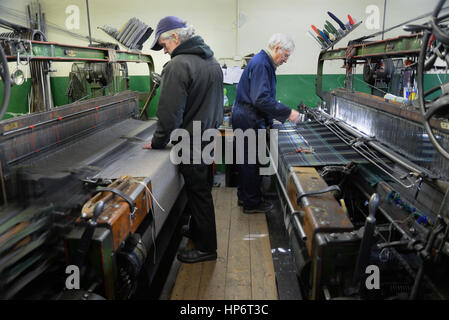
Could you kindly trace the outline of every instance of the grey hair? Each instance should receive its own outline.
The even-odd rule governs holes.
[[[167,31],[161,34],[160,37],[161,39],[166,40],[170,38],[170,37],[173,33],[177,34],[181,43],[191,38],[195,35],[195,30],[193,26],[194,25],[187,25],[187,27],[183,28],[179,28]]]
[[[295,46],[293,39],[288,35],[280,33],[277,33],[272,35],[268,42],[268,49],[271,51],[277,46],[275,45],[279,45],[283,51],[287,50],[293,53]]]

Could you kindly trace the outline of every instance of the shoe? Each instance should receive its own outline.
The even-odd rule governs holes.
[[[191,236],[189,225],[183,225],[181,228],[181,234],[186,237],[190,239],[192,239],[192,234]]]
[[[217,255],[216,251],[212,252],[205,252],[195,249],[191,249],[193,250],[184,251],[178,254],[177,256],[178,260],[184,263],[194,263],[211,260],[215,260],[217,259]]]
[[[257,207],[252,209],[243,208],[243,212],[248,214],[257,213],[266,213],[270,211],[273,207],[274,206],[270,203],[265,201],[261,201]]]
[[[238,206],[243,206],[243,201],[242,200],[238,200]]]

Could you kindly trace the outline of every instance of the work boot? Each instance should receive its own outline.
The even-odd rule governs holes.
[[[187,225],[183,225],[181,228],[181,234],[186,237],[190,239],[192,239],[192,237],[188,223]]]
[[[249,208],[245,208],[244,207],[243,212],[247,214],[260,213],[266,213],[270,211],[273,207],[274,206],[270,203],[262,200],[256,208],[247,209]]]
[[[191,249],[193,250],[184,251],[178,254],[177,256],[178,260],[184,263],[194,263],[217,259],[217,255],[216,251],[212,252],[205,252],[195,249]]]

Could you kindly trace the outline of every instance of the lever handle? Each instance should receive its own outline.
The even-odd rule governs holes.
[[[416,33],[420,32],[424,30],[432,31],[432,28],[429,26],[425,24],[421,25],[410,24],[403,26],[403,30],[407,32],[411,32]]]
[[[375,214],[379,206],[380,200],[379,195],[376,193],[375,193],[370,197],[369,204],[369,216],[373,218],[375,217]]]
[[[93,216],[92,218],[93,222],[97,222],[96,221],[103,211],[104,209],[104,203],[103,201],[99,201],[96,205],[94,209]]]

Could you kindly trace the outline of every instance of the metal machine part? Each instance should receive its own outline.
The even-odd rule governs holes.
[[[421,167],[419,173],[429,177],[449,179],[449,162],[433,148],[422,124],[420,114],[414,110],[399,108],[399,104],[388,102],[382,99],[362,93],[352,92],[342,89],[338,89],[330,92],[330,104],[328,114],[338,126],[340,120],[348,126],[358,128],[365,140],[373,146],[375,142],[382,144],[407,159],[417,167]],[[441,141],[445,146],[449,141],[449,130],[444,129],[444,120],[435,120],[432,124],[440,127],[439,133]],[[412,170],[412,165],[407,169]],[[397,128],[390,131],[389,128]]]
[[[32,100],[30,113],[0,122],[0,159],[1,201],[3,205],[0,211],[0,299],[49,299],[65,287],[65,268],[69,262],[79,265],[82,275],[82,289],[69,292],[65,289],[59,299],[96,299],[102,297],[125,299],[132,297],[138,284],[137,278],[144,274],[149,277],[142,285],[145,289],[150,287],[171,243],[173,231],[185,208],[185,196],[181,198],[183,182],[174,165],[169,160],[169,151],[149,152],[141,148],[142,141],[150,140],[157,122],[139,120],[139,93],[127,91],[129,84],[127,66],[129,62],[146,63],[149,71],[148,83],[153,92],[158,85],[158,77],[153,77],[154,64],[150,55],[139,52],[121,51],[117,45],[91,45],[86,47],[47,42],[43,32],[8,23],[0,19],[0,24],[13,31],[0,35],[0,68],[2,79],[7,85],[1,111],[3,116],[7,108],[11,80],[7,66],[8,61],[31,66]],[[74,103],[56,108],[53,104],[49,76],[52,61],[74,62],[68,94]],[[143,38],[131,33],[125,43],[135,49],[143,44]],[[147,28],[146,37],[150,35],[151,28]],[[20,81],[18,72],[13,80]]]
[[[136,276],[144,272],[152,275],[166,252],[152,247],[165,248],[158,238],[161,234],[167,242],[166,233],[172,232],[177,220],[171,222],[171,227],[165,226],[183,186],[183,182],[169,158],[169,151],[149,152],[141,148],[142,141],[150,140],[155,128],[156,121],[138,121],[138,93],[125,92],[112,96],[101,97],[61,107],[53,111],[29,115],[7,120],[1,123],[3,134],[0,142],[3,168],[2,175],[5,188],[2,199],[7,205],[0,210],[0,257],[2,264],[0,275],[2,299],[23,298],[52,298],[56,292],[64,288],[64,269],[67,264],[78,263],[86,267],[83,275],[82,288],[86,290],[97,283],[92,293],[108,298],[123,299],[129,298],[135,291],[137,283]],[[96,203],[105,200],[105,208],[95,221],[87,222]],[[76,250],[80,243],[87,243],[86,261],[76,262]],[[81,241],[85,232],[85,226],[95,225],[92,233],[85,236],[86,241]],[[118,190],[126,195],[126,200],[113,190]],[[80,216],[85,210],[86,220]],[[66,238],[65,254],[63,242]],[[138,237],[142,240],[134,241]]]
[[[4,84],[3,97],[1,105],[0,114],[0,119],[2,119],[8,107],[11,90],[11,78],[9,74],[8,66],[6,58],[6,54],[3,49],[0,45],[0,76]]]
[[[336,199],[329,192],[318,195],[302,196],[300,205],[296,209],[302,213],[301,223],[304,227],[307,238],[305,243],[307,250],[308,256],[302,256],[301,261],[309,261],[310,266],[306,269],[304,269],[305,265],[301,267],[302,270],[308,270],[309,275],[303,271],[302,276],[306,279],[302,279],[304,284],[309,282],[310,286],[310,291],[306,290],[306,297],[313,299],[321,299],[321,293],[319,289],[325,286],[329,288],[333,286],[331,279],[342,263],[347,264],[349,267],[354,255],[350,250],[346,253],[334,251],[328,251],[324,243],[334,243],[335,240],[341,241],[339,234],[350,234],[353,230],[352,224]],[[290,199],[295,201],[299,194],[312,191],[325,189],[327,185],[320,177],[314,168],[301,168],[295,167],[291,172],[291,181],[288,187]],[[343,241],[346,245],[353,244],[357,244],[358,240],[353,237],[349,237]],[[325,266],[321,263],[327,259],[333,260],[335,264]],[[342,260],[342,255],[346,256]]]
[[[437,56],[440,58],[448,65],[447,57],[449,45],[449,39],[447,35],[447,25],[443,25],[447,20],[447,15],[440,15],[441,10],[446,0],[440,0],[437,5],[429,22],[421,28],[424,30],[423,43],[418,62],[418,77],[419,103],[421,113],[423,118],[422,122],[431,142],[437,151],[447,160],[449,160],[449,144],[439,137],[439,133],[434,133],[431,119],[444,119],[445,126],[443,128],[449,128],[449,98],[444,84],[426,91],[424,85],[424,71],[436,62]],[[441,94],[436,98],[430,100],[431,94],[437,91],[441,91]],[[438,48],[432,47],[432,43],[438,41]],[[433,56],[426,60],[430,53]]]
[[[364,65],[363,72],[363,76],[365,81],[372,86],[371,94],[378,96],[384,96],[385,92],[388,91],[389,85],[392,79],[394,68],[392,59],[386,59],[372,62],[371,60],[367,61]]]
[[[283,203],[294,205],[294,199],[305,194],[304,186],[314,184],[294,172],[316,171],[318,181],[322,179],[324,191],[328,185],[338,186],[341,191],[338,196],[312,194],[301,197],[300,207],[285,211],[285,224],[289,234],[304,297],[311,299],[448,299],[448,279],[449,251],[447,210],[449,186],[449,162],[444,153],[449,147],[447,84],[443,83],[429,91],[423,92],[423,74],[438,58],[446,62],[447,27],[443,22],[449,17],[438,13],[445,1],[440,1],[434,13],[433,22],[422,26],[410,28],[413,34],[379,41],[352,44],[347,47],[321,52],[318,61],[316,90],[323,103],[317,108],[301,107],[305,121],[289,127],[273,126],[280,131],[278,148],[279,160],[278,184],[288,188],[288,197],[280,193]],[[324,62],[342,58],[347,70],[345,87],[326,92],[322,90],[322,75]],[[349,221],[353,229],[322,232],[311,233],[311,222],[335,221],[343,216]],[[403,104],[379,97],[386,93],[402,96],[407,85],[412,84],[417,73],[419,101],[410,97]],[[364,64],[364,79],[371,88],[371,94],[354,91],[353,81],[359,81],[353,71],[357,64]],[[307,207],[313,200],[322,205],[332,197],[334,207],[307,214]],[[366,282],[369,278],[368,270],[377,270],[377,284],[369,288]],[[393,65],[377,72],[380,63],[393,59]],[[308,147],[313,153],[293,152]],[[291,211],[297,211],[295,223]],[[434,143],[429,129],[440,147]],[[303,231],[307,240],[301,236]]]
[[[51,61],[44,61],[32,60],[27,62],[30,68],[31,79],[32,85],[30,109],[31,112],[39,112],[49,110],[54,107],[53,98],[51,92],[50,81]],[[14,52],[16,57],[20,60],[20,48],[24,48],[22,40],[47,41],[45,36],[41,31],[28,29],[30,30],[23,30],[0,34],[0,38],[5,39],[2,45],[8,45],[10,54]],[[22,39],[19,41],[15,40],[17,39]]]
[[[129,89],[128,69],[126,63],[114,64],[116,63],[74,63],[72,66],[72,70],[69,75],[69,83],[66,94],[71,102],[113,94],[124,91]]]
[[[115,28],[106,25],[98,27],[98,29],[103,30],[107,34],[116,40],[124,46],[130,49],[134,49],[141,50],[145,41],[149,38],[153,31],[153,29],[135,17],[132,17],[119,31]]]
[[[297,196],[307,194],[307,190],[326,190],[326,185],[335,184],[341,188],[340,201],[330,196],[335,205],[323,210],[328,196],[316,194],[301,196],[301,205],[291,210],[286,210],[286,227],[290,235],[304,296],[310,299],[359,298],[369,299],[406,298],[411,297],[413,284],[418,273],[420,256],[425,248],[429,246],[429,235],[438,222],[438,213],[444,195],[429,178],[422,179],[423,183],[407,189],[405,184],[397,182],[373,164],[347,160],[347,165],[338,167],[337,163],[329,162],[327,166],[313,168],[313,160],[309,164],[309,168],[290,166],[296,162],[284,154],[280,161],[280,167],[290,167],[290,177],[278,177],[279,185],[289,185],[288,189],[289,199],[284,200],[294,205]],[[424,284],[414,298],[444,298],[444,289],[431,274],[422,274]],[[364,284],[365,268],[370,265],[377,265],[381,270],[381,291],[365,291]],[[330,228],[337,219],[346,219],[352,227],[346,230],[336,228],[329,231],[318,226],[327,223]],[[379,213],[375,219],[365,217],[373,216],[375,205],[373,203],[368,211],[368,198],[375,192],[380,198]],[[400,180],[400,172],[407,172],[400,162],[395,163],[390,160],[386,162]],[[437,239],[446,239],[441,227],[433,237],[431,248],[446,247],[440,242],[436,243]],[[425,270],[441,270],[448,261],[448,255],[439,255],[441,260]],[[309,142],[314,150],[321,150],[316,141],[333,141],[337,136],[327,136]],[[315,171],[315,179],[311,180],[302,175],[309,170]],[[368,147],[371,155],[378,150]],[[303,229],[307,240],[300,236]],[[311,221],[316,221],[317,227],[312,227]],[[299,226],[294,222],[293,217],[297,217]],[[316,185],[321,179],[322,185]],[[312,201],[316,201],[316,205],[311,205]],[[317,230],[314,235],[310,230]],[[358,151],[359,145],[353,147]],[[291,215],[291,211],[299,213]],[[286,145],[281,140],[280,145]]]
[[[48,111],[54,108],[49,77],[52,61],[60,61],[75,62],[70,79],[70,84],[67,94],[74,101],[109,94],[115,94],[129,88],[126,62],[143,62],[147,64],[149,69],[149,81],[150,89],[154,87],[152,76],[154,65],[151,56],[139,52],[123,51],[117,50],[117,47],[109,48],[105,45],[100,48],[94,46],[86,47],[74,46],[48,42],[41,32],[24,28],[10,33],[0,34],[0,45],[5,50],[7,61],[18,61],[22,64],[29,64],[31,72],[32,90],[30,112],[43,111]]]
[[[137,289],[138,278],[148,255],[148,249],[146,248],[144,243],[138,234],[135,234],[129,238],[124,247],[118,253],[119,278],[121,288],[122,288],[120,293],[122,299],[126,298],[127,299],[131,298]]]
[[[81,272],[81,283],[87,285],[82,281],[103,283],[106,290],[103,294],[109,299],[121,298],[120,299],[130,298],[137,286],[137,278],[147,255],[147,250],[137,231],[147,215],[154,211],[152,206],[151,187],[149,179],[137,179],[129,177],[121,177],[105,188],[97,188],[98,193],[83,206],[81,217],[77,218],[76,226],[66,237],[65,246],[68,263],[76,265],[82,270],[89,268],[96,268],[96,276],[90,276],[94,279],[89,279],[89,275],[85,272]],[[107,236],[97,240],[103,249],[111,250],[117,256],[116,260],[117,266],[109,266],[108,262],[109,257],[95,255],[86,261],[86,255],[89,250],[95,228],[105,228]],[[114,278],[109,273],[103,271],[111,267],[113,273],[118,272]],[[153,218],[150,224],[154,225],[155,222]],[[79,229],[84,229],[84,233],[80,233]],[[114,260],[109,262],[114,265]],[[117,279],[121,284],[117,285]]]
[[[129,234],[134,234],[146,216],[150,211],[154,211],[153,206],[153,201],[151,195],[151,183],[149,178],[134,178],[126,176],[112,182],[107,188],[97,187],[95,191],[98,193],[85,203],[81,211],[81,216],[77,222],[82,223],[92,218],[99,203],[105,203],[105,207],[97,220],[99,219],[98,225],[106,224],[112,230],[114,242],[113,250],[117,250],[121,246]]]
[[[360,250],[355,268],[353,281],[354,285],[360,287],[360,282],[362,285],[362,289],[365,282],[366,275],[362,276],[365,272],[366,268],[369,263],[369,257],[371,248],[373,244],[376,221],[375,215],[379,205],[380,200],[379,195],[375,193],[371,197],[369,201],[369,214],[366,220],[365,225],[363,231],[363,235],[360,246]]]

